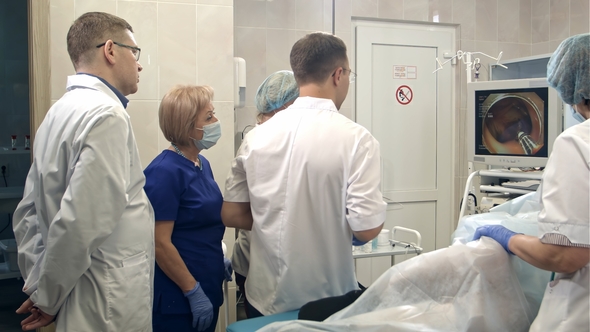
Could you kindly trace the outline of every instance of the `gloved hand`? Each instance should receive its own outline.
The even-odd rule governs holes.
[[[190,291],[184,294],[187,299],[188,299],[193,317],[193,322],[192,324],[193,328],[197,327],[198,331],[202,331],[209,327],[213,319],[213,308],[212,304],[209,299],[203,291],[201,287],[199,282],[197,282],[194,288]]]
[[[474,234],[473,240],[478,240],[482,236],[490,237],[496,241],[510,254],[514,255],[514,253],[510,251],[508,247],[508,243],[511,237],[518,234],[523,234],[521,233],[516,233],[500,225],[485,225],[477,228]]]
[[[225,275],[225,280],[228,281],[228,282],[233,280],[232,277],[233,270],[232,267],[231,262],[228,258],[224,257]]]
[[[353,235],[352,241],[352,245],[355,246],[361,246],[367,243],[369,241],[364,242],[359,240]]]

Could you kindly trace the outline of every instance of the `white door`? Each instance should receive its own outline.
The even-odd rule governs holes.
[[[371,131],[381,145],[382,165],[382,189],[385,200],[388,204],[387,219],[384,227],[390,229],[394,226],[401,226],[418,230],[422,236],[422,246],[425,252],[448,246],[453,229],[452,209],[453,179],[453,96],[454,90],[453,69],[448,63],[446,68],[433,73],[437,66],[436,57],[443,61],[443,53],[455,51],[455,27],[412,23],[357,21],[353,25],[355,42],[353,67],[357,74],[354,101],[356,121]],[[388,257],[357,260],[357,275],[361,283],[371,283],[390,266]]]

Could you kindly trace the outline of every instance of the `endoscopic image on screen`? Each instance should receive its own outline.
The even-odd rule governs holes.
[[[478,154],[491,155],[523,156],[547,157],[546,124],[547,111],[545,101],[547,97],[546,90],[541,88],[536,91],[530,91],[536,89],[527,89],[527,91],[495,92],[490,91],[484,92],[476,97],[479,103],[476,130],[480,131],[481,142],[477,142],[476,149]]]

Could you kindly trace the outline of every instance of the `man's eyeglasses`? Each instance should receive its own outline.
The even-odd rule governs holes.
[[[350,69],[343,69],[344,72],[348,71],[350,72],[349,75],[349,81],[350,83],[354,83],[356,78],[356,73],[355,73]]]
[[[354,83],[356,78],[356,73],[354,73],[351,69],[347,69],[343,68],[343,72],[349,71],[349,81],[350,83]],[[332,75],[333,76],[335,75],[335,71]]]
[[[141,49],[138,47],[127,45],[113,41],[114,44],[117,45],[121,47],[127,48],[131,50],[136,59],[136,61],[139,61],[141,52]],[[98,48],[103,47],[106,43],[106,42],[96,46],[96,48]]]

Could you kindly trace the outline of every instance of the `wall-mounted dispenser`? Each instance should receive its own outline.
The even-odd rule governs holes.
[[[239,57],[234,57],[234,107],[237,108],[244,107],[246,98],[246,63],[244,59]]]

